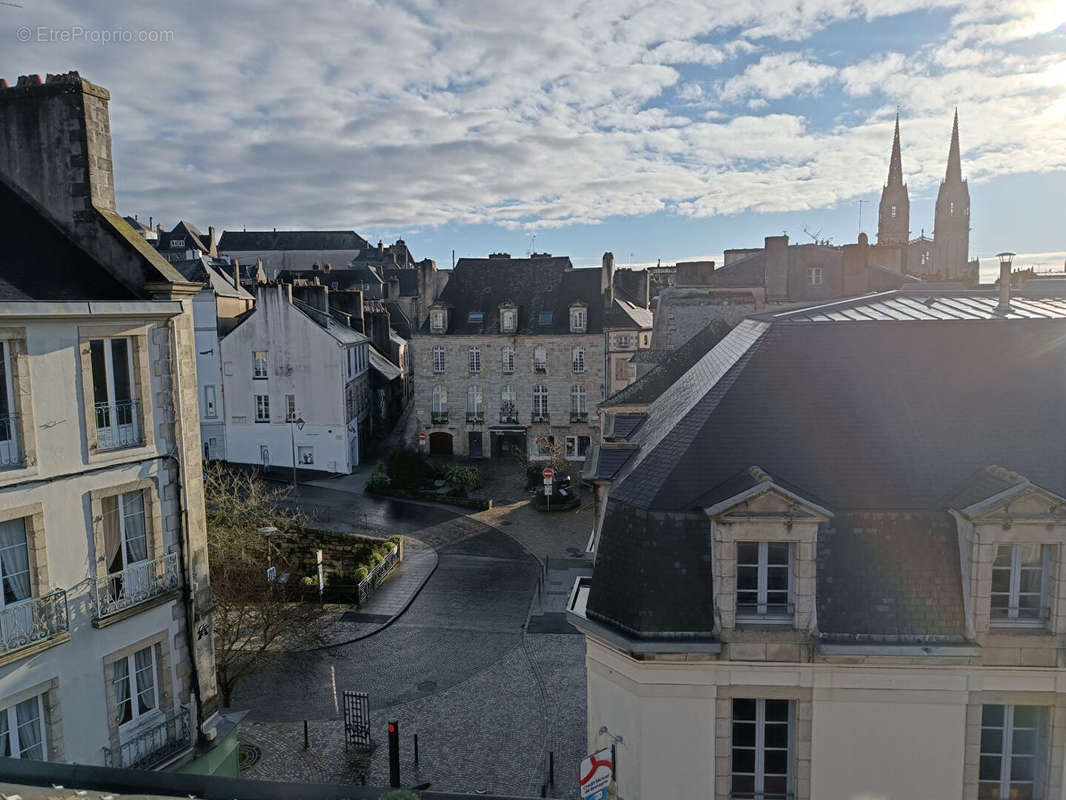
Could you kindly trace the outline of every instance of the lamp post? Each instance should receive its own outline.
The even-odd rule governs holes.
[[[1010,304],[1011,274],[1012,260],[1016,253],[1010,252],[1001,252],[996,256],[999,260],[1000,266],[999,289],[999,303],[995,309],[995,313],[1004,315],[1010,313],[1011,309]]]
[[[305,421],[301,417],[289,418],[292,449],[293,473],[293,487],[295,488],[297,484],[296,471],[297,465],[295,439],[295,433],[294,426],[302,431]]]
[[[268,568],[272,566],[271,549],[271,542],[270,538],[272,534],[280,532],[276,526],[270,525],[257,528],[257,532],[265,536],[267,544],[267,548]]]

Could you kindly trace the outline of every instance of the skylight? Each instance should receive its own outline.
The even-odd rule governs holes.
[[[538,326],[544,326],[551,325],[553,316],[552,312],[540,312],[538,318]]]
[[[480,311],[471,311],[468,315],[468,323],[480,323],[484,321],[484,313]]]

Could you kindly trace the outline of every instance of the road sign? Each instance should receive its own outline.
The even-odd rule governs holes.
[[[554,471],[551,467],[547,467],[542,471],[542,475],[545,480],[552,480],[554,476]]]
[[[580,766],[579,777],[581,796],[584,800],[606,800],[608,790],[613,774],[613,764],[611,756],[611,748],[605,748],[583,759]]]
[[[549,497],[551,496],[552,492],[552,487],[551,482],[545,482],[544,489],[544,494]]]
[[[420,444],[424,444],[426,442],[427,436],[425,432],[419,432],[418,436],[418,440]]]

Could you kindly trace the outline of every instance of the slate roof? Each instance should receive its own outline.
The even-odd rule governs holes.
[[[10,185],[0,175],[0,229],[4,245],[0,254],[0,301],[53,301],[126,300],[137,299],[136,295],[124,286],[99,262],[83,249],[30,198]]]
[[[720,319],[714,319],[681,346],[671,351],[662,351],[658,364],[648,372],[601,403],[601,406],[612,407],[622,405],[648,405],[669,388],[700,359],[728,334],[731,328],[728,323]],[[638,351],[638,355],[652,351]]]
[[[410,339],[413,331],[413,328],[410,320],[398,304],[394,302],[386,302],[385,306],[390,316],[390,326],[404,339]]]
[[[457,263],[438,301],[450,308],[448,334],[484,335],[499,334],[499,306],[507,301],[514,303],[518,309],[517,335],[569,334],[569,306],[576,301],[585,302],[588,311],[586,333],[601,333],[603,329],[604,306],[600,291],[600,269],[574,269],[568,256],[518,259],[461,258]],[[469,312],[483,312],[482,322],[469,322]],[[538,324],[541,312],[551,314],[551,324]],[[429,319],[423,323],[422,331],[429,333]]]
[[[334,289],[334,283],[337,290],[358,289],[368,282],[364,275],[359,271],[343,268],[333,268],[329,271],[310,269],[280,269],[275,277],[275,281],[291,283],[300,280],[313,283],[317,279],[321,285]]]
[[[255,297],[242,286],[234,287],[232,277],[232,266],[226,261],[222,259],[213,259],[206,255],[196,259],[173,262],[175,268],[186,280],[209,284],[214,292],[220,296],[233,297],[252,301]]]
[[[1061,411],[1066,405],[1066,316],[907,319],[820,320],[808,309],[746,319],[650,405],[645,420],[628,439],[641,449],[619,472],[610,491],[587,608],[588,615],[633,634],[709,632],[714,610],[705,589],[711,583],[708,520],[700,510],[721,496],[720,487],[755,464],[802,496],[830,510],[835,516],[818,535],[818,625],[822,633],[836,637],[922,637],[933,641],[962,635],[959,559],[948,507],[997,486],[974,486],[974,476],[990,464],[1001,464],[1060,496],[1066,491],[1066,452],[1062,446]],[[967,305],[968,293],[939,295],[936,303]],[[895,292],[874,302],[898,300],[907,292]]]
[[[644,414],[626,414],[625,413],[612,415],[609,438],[614,439],[627,439],[645,419]]]
[[[594,446],[593,461],[586,473],[582,476],[592,480],[612,480],[618,472],[634,454],[636,450],[629,448],[607,448],[598,445]]]
[[[352,329],[338,321],[331,316],[323,313],[317,309],[301,301],[293,299],[292,305],[314,321],[338,342],[345,345],[356,344],[369,341],[368,337]]]
[[[223,231],[218,243],[218,250],[229,252],[291,250],[358,250],[370,248],[370,243],[353,231],[337,230],[304,231]]]
[[[626,299],[616,296],[606,320],[605,325],[608,329],[638,330],[651,328],[653,323],[653,316],[651,311]]]
[[[400,377],[402,373],[398,367],[372,346],[369,347],[370,353],[369,359],[370,367],[377,372],[387,381],[391,381]]]
[[[413,268],[393,268],[389,267],[384,269],[384,280],[387,282],[395,277],[399,282],[400,296],[405,297],[418,296],[418,270]]]
[[[184,243],[176,249],[198,249],[205,253],[209,252],[208,242],[204,240],[203,235],[196,226],[181,219],[172,231],[159,233],[155,246],[160,250],[175,249],[173,242],[178,239]]]

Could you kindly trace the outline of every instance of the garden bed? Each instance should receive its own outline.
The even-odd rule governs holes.
[[[417,451],[403,450],[395,452],[389,456],[387,463],[379,462],[366,485],[366,492],[377,495],[412,499],[446,504],[478,510],[493,508],[492,498],[469,497],[469,492],[484,487],[484,477],[480,467],[449,464],[438,468]]]

